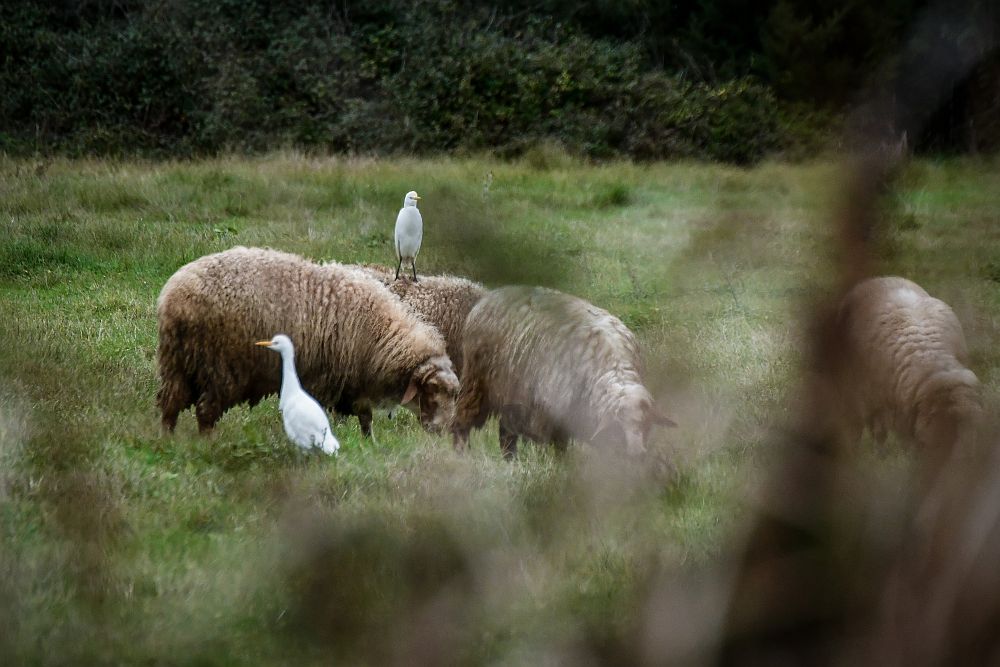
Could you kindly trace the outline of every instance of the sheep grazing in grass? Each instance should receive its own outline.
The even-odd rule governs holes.
[[[390,268],[372,264],[365,264],[360,267],[381,282],[406,305],[426,322],[433,325],[445,339],[447,353],[457,372],[462,368],[461,348],[462,332],[466,316],[487,291],[481,284],[466,279],[453,276],[421,276],[418,283],[405,278],[396,281]]]
[[[370,435],[373,406],[383,402],[415,403],[421,423],[427,431],[442,432],[450,422],[459,385],[440,333],[408,310],[385,286],[359,269],[336,264],[318,265],[298,256],[272,250],[239,247],[201,258],[180,268],[166,283],[158,299],[160,388],[158,398],[164,428],[173,431],[179,412],[194,404],[200,431],[209,431],[228,408],[245,401],[252,405],[278,390],[281,378],[279,357],[254,346],[254,342],[279,330],[296,340],[296,361],[302,386],[328,409],[358,416],[364,435]]]
[[[491,414],[499,417],[501,451],[508,459],[516,454],[518,436],[564,449],[570,438],[597,443],[625,442],[629,453],[644,453],[649,431],[654,424],[673,426],[674,422],[660,414],[642,380],[642,367],[637,343],[631,331],[617,317],[578,298],[545,288],[507,287],[488,292],[470,312],[464,327],[462,381],[453,429],[456,448],[465,449],[471,428],[480,428]]]
[[[843,299],[838,314],[847,337],[845,370],[836,387],[843,406],[843,429],[845,438],[852,443],[858,441],[865,427],[870,429],[877,442],[883,442],[890,431],[921,446],[948,449],[972,436],[981,414],[978,379],[967,367],[967,350],[962,328],[951,308],[913,282],[899,277],[879,277],[859,282]]]

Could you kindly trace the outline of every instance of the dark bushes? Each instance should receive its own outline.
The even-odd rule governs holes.
[[[652,72],[642,77],[632,92],[631,123],[626,138],[626,152],[638,158],[648,159],[681,156],[701,157],[737,163],[746,163],[758,160],[790,138],[779,136],[779,106],[770,89],[747,78],[732,80],[719,85],[698,84]]]
[[[639,43],[604,41],[548,18],[528,15],[504,16],[470,4],[441,0],[419,3],[382,2],[355,14],[318,2],[284,3],[265,0],[176,0],[172,2],[56,3],[40,0],[7,4],[0,11],[0,88],[8,92],[0,101],[0,148],[9,152],[130,153],[173,155],[265,150],[279,146],[382,153],[494,149],[513,155],[542,140],[557,140],[573,152],[596,157],[626,155],[644,159],[690,156],[744,163],[756,160],[790,140],[779,132],[779,108],[769,88],[746,77],[707,84],[651,67]]]

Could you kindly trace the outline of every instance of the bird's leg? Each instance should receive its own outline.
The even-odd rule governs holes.
[[[414,282],[418,282],[417,276],[415,268],[415,259],[411,259],[411,265],[413,276],[413,278]]]
[[[395,277],[395,280],[398,280],[402,261],[401,256],[398,261]]]

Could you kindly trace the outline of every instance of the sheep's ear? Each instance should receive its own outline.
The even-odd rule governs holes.
[[[650,411],[650,415],[652,423],[668,427],[676,427],[677,423],[663,414],[654,406]]]
[[[411,379],[410,383],[405,391],[400,404],[406,404],[413,400],[417,393],[417,384],[415,379]]]

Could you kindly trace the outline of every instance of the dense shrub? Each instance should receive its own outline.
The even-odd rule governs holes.
[[[177,154],[264,150],[283,145],[338,151],[415,152],[492,149],[514,155],[542,141],[557,141],[572,152],[600,158],[622,154],[644,159],[690,156],[750,163],[789,140],[779,132],[779,106],[767,86],[746,77],[710,82],[652,67],[639,42],[598,39],[571,25],[533,14],[501,16],[471,3],[437,0],[415,3],[376,2],[341,11],[323,2],[282,3],[265,0],[179,0],[169,3],[53,3],[38,1],[4,4],[0,11],[0,85],[7,93],[0,101],[0,148],[13,152],[42,151]]]
[[[697,156],[738,163],[753,162],[780,146],[778,104],[769,89],[745,77],[716,86],[692,83],[656,73],[644,76],[632,92],[632,120],[626,141],[626,152],[637,157],[649,159],[677,156]]]

